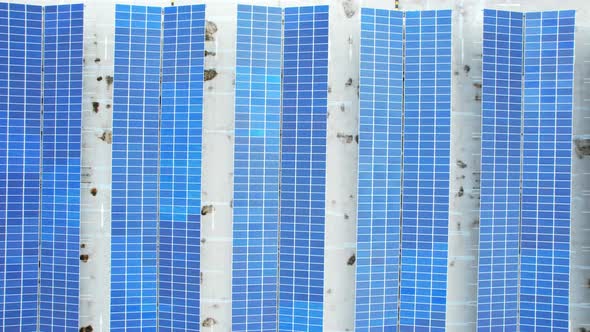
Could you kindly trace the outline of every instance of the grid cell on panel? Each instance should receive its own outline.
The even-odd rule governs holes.
[[[201,169],[204,53],[205,13],[205,5],[165,7],[163,23],[162,80],[161,90],[162,102],[160,125],[158,196],[159,204],[158,299],[158,325],[160,331],[189,331],[199,322],[200,294],[200,241]]]
[[[356,306],[355,331],[398,331],[398,304],[400,237],[402,126],[403,66],[403,12],[363,8],[361,14],[360,71],[360,108],[358,185],[356,287]]]
[[[43,54],[43,129],[41,237],[40,294],[39,323],[41,331],[61,331],[78,328],[79,302],[80,178],[82,93],[83,25],[83,4],[46,6],[44,14]]]
[[[282,127],[280,194],[279,315],[279,331],[321,331],[323,316],[323,284],[325,204],[326,141],[328,55],[328,6],[288,7],[284,12],[283,65]]]
[[[162,8],[156,7],[117,5],[115,23],[115,65],[112,160],[112,222],[111,263],[111,330],[116,331],[157,329],[157,276],[158,168],[161,33]]]
[[[0,3],[0,42],[2,50],[0,54],[0,219],[0,303],[0,331],[33,331],[37,329],[38,319],[39,235],[40,201],[41,116],[42,92],[42,6]]]
[[[520,194],[522,90],[523,14],[516,12],[485,10],[484,15],[482,109],[481,198],[478,285],[478,316],[477,325],[478,331],[496,331],[499,326],[508,331],[517,330],[518,273],[520,208]]]
[[[405,51],[404,115],[402,207],[400,303],[400,331],[414,331],[426,329],[430,331],[444,331],[445,326],[448,242],[450,139],[451,81],[451,10],[406,12]]]
[[[519,304],[521,330],[541,330],[568,331],[570,222],[571,186],[571,150],[573,91],[574,31],[575,11],[553,11],[525,14],[523,132],[521,235],[520,281]]]
[[[243,5],[238,5],[236,64],[235,140],[234,167],[232,290],[232,331],[277,331],[278,236],[279,200],[280,123],[281,105],[281,54],[282,14],[281,8]]]

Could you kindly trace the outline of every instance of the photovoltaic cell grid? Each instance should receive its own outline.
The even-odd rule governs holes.
[[[205,5],[185,6],[166,7],[164,11],[162,69],[162,103],[160,133],[159,179],[159,204],[158,305],[159,331],[191,331],[199,321],[200,278],[200,244],[201,166],[204,46],[205,20]]]
[[[478,331],[492,331],[502,326],[504,330],[517,330],[518,272],[520,212],[520,193],[522,90],[523,13],[491,10],[484,10],[483,64],[482,119],[481,192],[478,291]]]
[[[41,85],[42,37],[42,6],[0,3],[0,189],[0,216],[3,220],[0,224],[0,329],[5,331],[18,330],[33,331],[37,329],[38,319],[39,234],[40,200],[41,115],[42,89]]]
[[[46,6],[44,17],[43,87],[42,186],[40,292],[40,331],[64,331],[78,328],[79,303],[80,177],[82,92],[83,30],[83,4]],[[28,54],[26,59],[40,68],[40,53]]]
[[[529,13],[525,14],[524,81],[524,97],[522,177],[522,209],[520,274],[520,330],[539,330],[568,331],[569,260],[571,185],[571,152],[573,89],[574,36],[575,11],[553,11],[553,12]]]
[[[404,114],[402,232],[401,246],[400,331],[413,331],[427,328],[431,331],[444,331],[445,327],[448,233],[450,141],[451,81],[451,10],[406,12],[405,54]]]
[[[111,312],[111,331],[122,331],[133,329],[156,329],[157,316],[157,245],[158,203],[158,144],[160,89],[160,73],[162,8],[156,7],[117,5],[115,31],[115,67],[113,129],[112,178]]]
[[[403,66],[403,12],[363,8],[361,16],[360,69],[360,114],[359,139],[358,208],[356,292],[356,331],[396,331],[398,323],[399,256],[401,182]]]
[[[321,331],[323,315],[323,285],[325,198],[326,148],[327,91],[328,59],[328,6],[307,6],[309,7],[286,8],[284,14],[282,123],[280,217],[279,289],[279,330],[298,331]]]
[[[232,288],[232,331],[276,331],[277,327],[278,236],[279,200],[279,173],[281,94],[281,54],[282,14],[281,8],[256,6],[238,5],[236,64],[235,136],[234,169]]]

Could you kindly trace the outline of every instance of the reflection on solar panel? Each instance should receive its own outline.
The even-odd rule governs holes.
[[[0,42],[2,46],[0,54],[0,186],[2,191],[0,195],[0,232],[1,236],[0,243],[0,329],[4,331],[19,330],[33,331],[37,329],[38,317],[39,228],[41,128],[41,96],[42,26],[42,7],[27,5],[0,3]]]
[[[45,6],[44,24],[43,85],[43,126],[42,191],[40,308],[40,331],[51,331],[76,330],[78,326],[79,286],[80,180],[81,128],[82,94],[83,26],[83,4],[75,5]],[[35,66],[41,66],[38,50],[25,57]]]
[[[156,7],[116,5],[115,43],[115,66],[113,130],[112,176],[111,317],[111,330],[116,331],[155,329],[157,320],[157,251],[158,195],[158,137],[159,119],[161,34],[162,8]]]
[[[404,110],[403,183],[401,263],[400,312],[400,330],[429,328],[429,331],[445,331],[448,231],[450,143],[451,77],[451,10],[406,12],[406,23]]]
[[[523,149],[522,182],[523,188],[522,199],[520,303],[520,330],[568,331],[569,249],[571,188],[571,148],[573,92],[574,30],[575,11],[527,13],[525,17],[524,86]]]
[[[190,331],[199,321],[200,224],[202,113],[205,10],[205,5],[166,7],[164,13],[162,67],[162,106],[160,136],[159,187],[159,241],[158,268],[159,306],[158,323],[161,331]]]
[[[396,331],[398,322],[398,296],[400,211],[401,183],[403,64],[403,12],[362,8],[361,20],[359,160],[358,187],[358,214],[356,290],[356,322],[355,327],[357,331]]]
[[[282,8],[238,5],[238,20],[237,39],[234,172],[232,289],[232,331],[269,331],[277,329],[278,233],[279,203],[279,175],[281,76],[281,46]]]
[[[323,281],[325,201],[326,144],[328,46],[328,6],[311,6],[285,9],[283,56],[282,139],[281,156],[280,231],[279,330],[300,331],[321,331],[323,315]]]
[[[479,268],[478,281],[478,331],[491,331],[500,325],[509,330],[517,330],[518,267],[520,203],[520,169],[522,86],[523,18],[522,13],[491,10],[484,10],[483,66],[481,188]]]

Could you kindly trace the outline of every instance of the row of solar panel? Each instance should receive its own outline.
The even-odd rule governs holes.
[[[234,190],[234,218],[232,296],[232,331],[321,331],[323,316],[323,266],[325,199],[327,87],[328,75],[328,6],[285,8],[238,5],[238,21],[236,77],[236,132]],[[283,76],[281,81],[281,62]]]
[[[363,8],[361,14],[358,202],[356,296],[356,331],[413,331],[418,330],[445,331],[449,193],[451,82],[451,10],[408,12],[369,9]]]
[[[83,25],[83,5],[40,6],[0,3],[0,165],[0,331],[62,331],[78,327],[79,284],[80,174]]]
[[[559,11],[525,14],[505,11],[485,10],[484,14],[482,124],[482,153],[478,303],[478,331],[494,331],[499,325],[509,330],[537,330],[568,331],[570,212],[572,111],[573,107],[574,11]]]
[[[192,331],[199,325],[200,282],[200,251],[201,159],[205,24],[205,5],[197,5],[160,8],[156,7],[117,5],[115,20],[115,73],[113,117],[113,133],[111,287],[111,331],[146,330],[173,331]]]

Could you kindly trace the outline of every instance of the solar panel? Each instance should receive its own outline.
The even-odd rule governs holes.
[[[0,215],[3,220],[0,224],[0,302],[0,329],[7,331],[14,330],[36,330],[38,322],[37,311],[38,307],[39,249],[40,186],[41,128],[41,96],[42,6],[0,3],[0,42],[2,46],[0,53],[0,188]]]
[[[517,330],[518,271],[520,208],[520,194],[522,87],[523,13],[491,10],[484,10],[482,113],[481,195],[478,288],[478,331],[491,331],[502,325],[507,330]]]
[[[432,331],[444,331],[445,327],[448,239],[450,141],[451,79],[451,10],[446,10],[406,12],[405,52],[403,174],[402,197],[401,281],[400,292],[400,330],[411,329],[428,329]]]
[[[190,331],[199,322],[200,274],[200,258],[201,155],[202,137],[203,84],[204,43],[205,23],[205,5],[166,7],[164,11],[163,29],[162,76],[162,104],[160,128],[159,183],[159,197],[158,306],[158,325],[161,330],[173,330]]]
[[[158,168],[160,89],[160,75],[162,8],[156,7],[117,5],[115,25],[115,67],[113,123],[112,172],[111,307],[111,331],[120,331],[135,329],[155,329],[157,325],[157,246],[158,202]]]
[[[43,100],[42,197],[40,275],[40,329],[45,331],[73,329],[78,329],[79,286],[80,184],[82,89],[83,33],[83,4],[48,6],[44,7],[43,36]],[[41,54],[38,49],[32,52],[27,50],[26,60],[30,65],[40,69],[41,65]],[[40,24],[34,23],[35,31],[40,28]],[[34,76],[41,82],[40,74]],[[36,14],[34,19],[42,19]],[[32,25],[29,19],[26,24]],[[36,83],[34,89],[39,87]]]
[[[269,331],[277,329],[278,239],[279,197],[279,173],[281,94],[281,54],[282,8],[242,5],[238,5],[236,61],[234,181],[233,216],[232,295],[232,331]]]
[[[360,331],[396,331],[398,322],[398,304],[400,236],[402,126],[403,64],[403,12],[363,8],[361,14],[360,69],[360,113],[359,136],[358,206],[356,288],[356,309],[355,330]]]
[[[280,218],[279,293],[279,330],[300,331],[321,331],[323,315],[323,285],[325,198],[326,142],[328,47],[328,6],[309,6],[303,7],[286,8],[284,15],[282,120]]]
[[[574,31],[575,11],[554,11],[538,13],[526,13],[525,18],[524,77],[524,96],[522,179],[522,211],[520,268],[521,272],[519,302],[521,330],[541,330],[568,331],[570,213],[571,195],[571,148],[573,92]]]

